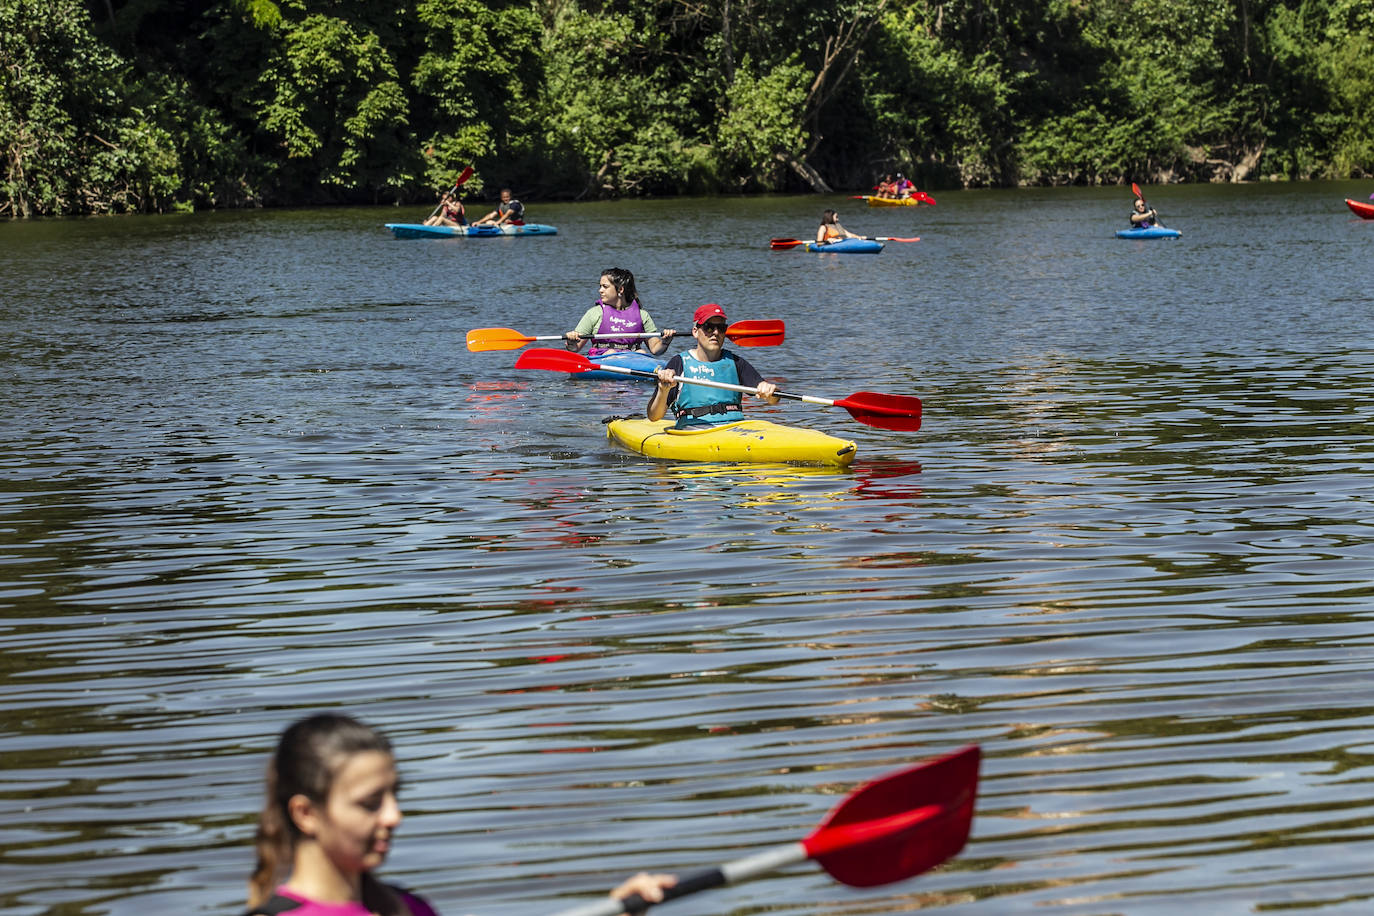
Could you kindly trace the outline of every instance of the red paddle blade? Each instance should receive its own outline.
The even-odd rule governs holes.
[[[465,167],[456,179],[454,184],[454,188],[459,188],[471,178],[474,172],[473,167],[469,165]]]
[[[564,372],[580,372],[593,370],[598,367],[585,357],[569,351],[546,348],[536,348],[524,351],[515,361],[515,369],[534,369]]]
[[[1137,198],[1144,199],[1144,196],[1141,191],[1139,187],[1136,183],[1132,183],[1131,188],[1133,193]]]
[[[834,405],[846,408],[855,419],[868,425],[880,428],[908,431],[919,430],[921,425],[922,403],[918,397],[885,394],[872,392],[857,392],[847,398],[836,400]]]
[[[775,238],[770,241],[770,247],[774,250],[781,250],[801,246],[806,243],[802,240],[786,238]]]
[[[918,191],[915,194],[916,199],[933,206],[937,204],[936,200],[925,192]]]
[[[955,753],[868,783],[843,801],[803,843],[809,857],[818,861],[832,877],[852,887],[875,887],[917,875],[956,855],[967,842],[974,811],[981,753],[978,747],[972,746]]]
[[[467,333],[466,342],[467,349],[474,352],[493,350],[505,350],[518,349],[535,339],[522,334],[514,329],[504,328],[485,328],[472,330]]]
[[[774,346],[783,343],[785,335],[785,323],[780,320],[747,320],[734,323],[727,328],[727,336],[732,342],[741,347]]]

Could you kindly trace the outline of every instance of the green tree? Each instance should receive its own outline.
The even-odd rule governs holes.
[[[531,5],[490,0],[419,0],[415,12],[423,33],[423,50],[411,78],[419,96],[417,104],[429,112],[425,145],[428,154],[426,180],[432,187],[442,185],[466,164],[480,162],[507,180],[520,167],[511,163],[536,157],[539,129],[536,117],[543,65],[539,51],[542,30],[538,16]],[[480,177],[471,187],[481,189]]]

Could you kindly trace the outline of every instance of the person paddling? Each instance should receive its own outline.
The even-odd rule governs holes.
[[[466,224],[465,207],[452,190],[444,195],[440,202],[439,211],[425,220],[423,224],[429,226],[441,226],[458,227]]]
[[[1156,211],[1152,208],[1148,208],[1143,198],[1137,197],[1133,205],[1133,211],[1129,217],[1132,228],[1148,228],[1156,225],[1158,216]]]
[[[397,796],[400,783],[390,742],[376,730],[346,715],[323,713],[300,720],[284,730],[267,770],[267,797],[257,831],[257,865],[250,882],[247,916],[437,916],[433,907],[421,897],[377,879],[372,872],[384,862],[402,818]],[[611,895],[621,899],[635,892],[648,901],[661,902],[664,888],[675,885],[675,876],[640,873],[616,888]]]
[[[633,350],[643,345],[654,355],[664,353],[678,332],[673,329],[658,330],[652,318],[640,302],[633,275],[628,269],[612,268],[601,272],[598,302],[585,312],[575,328],[564,335],[567,349],[577,351],[590,342],[589,356],[599,356],[610,350]],[[631,335],[646,333],[659,335],[645,339]]]
[[[691,350],[672,356],[665,366],[655,371],[658,383],[646,409],[646,417],[653,421],[661,420],[669,408],[673,410],[677,428],[737,422],[744,419],[741,392],[699,385],[681,385],[678,378],[694,378],[754,388],[756,396],[772,404],[778,403],[775,384],[765,380],[749,362],[724,348],[728,323],[724,311],[718,304],[710,303],[698,308],[694,314],[693,336],[697,343]]]
[[[832,209],[828,209],[823,212],[822,219],[817,231],[815,240],[817,244],[824,244],[848,238],[861,238],[844,228],[839,222],[837,212]]]

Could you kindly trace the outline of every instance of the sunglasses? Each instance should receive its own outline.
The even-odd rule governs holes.
[[[699,326],[704,333],[711,334],[724,334],[727,329],[727,324],[720,322],[714,322],[705,324]]]

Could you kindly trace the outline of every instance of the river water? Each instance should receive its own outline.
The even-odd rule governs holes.
[[[1150,188],[1177,242],[1118,242],[1131,199],[1121,188],[941,192],[937,208],[871,209],[841,196],[530,205],[530,219],[557,225],[557,237],[396,242],[381,225],[425,215],[391,208],[205,214],[0,225],[0,648],[0,911],[21,916],[233,912],[242,905],[266,752],[283,725],[310,710],[345,709],[383,726],[399,747],[407,818],[386,874],[427,894],[447,916],[534,916],[587,900],[635,869],[686,871],[804,836],[839,798],[866,780],[975,742],[986,756],[971,840],[957,859],[916,879],[859,892],[810,865],[672,904],[671,914],[946,914],[1367,913],[1374,909],[1374,485],[1373,223],[1354,219],[1340,202],[1372,189],[1350,183]],[[467,352],[465,331],[490,325],[558,335],[594,300],[600,270],[629,267],[659,325],[687,327],[695,305],[718,301],[731,319],[784,319],[788,341],[746,355],[784,390],[836,399],[861,390],[921,396],[926,418],[919,433],[870,429],[838,410],[787,402],[751,412],[858,441],[852,470],[652,463],[607,444],[601,418],[643,409],[645,387],[513,370],[515,352]],[[809,236],[826,205],[861,234],[922,237],[871,257],[769,251],[770,236]]]

